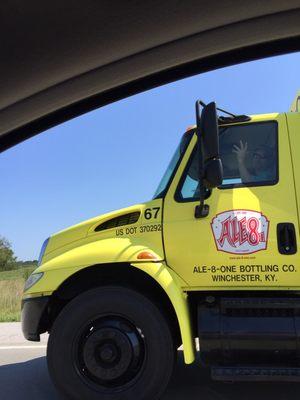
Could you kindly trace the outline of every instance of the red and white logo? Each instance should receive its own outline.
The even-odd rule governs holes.
[[[249,210],[229,210],[216,215],[211,222],[211,226],[216,245],[218,251],[237,254],[249,254],[264,250],[267,248],[269,226],[269,222],[265,216],[260,212]]]

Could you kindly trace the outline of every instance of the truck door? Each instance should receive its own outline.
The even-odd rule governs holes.
[[[263,117],[252,118],[251,123],[235,124],[220,127],[220,149],[224,170],[224,178],[221,187],[208,192],[206,202],[210,208],[208,217],[200,219],[194,217],[195,206],[199,203],[199,189],[197,181],[197,166],[196,135],[192,140],[165,198],[164,206],[163,229],[164,241],[167,264],[172,268],[187,282],[187,286],[204,290],[214,288],[220,289],[269,288],[282,289],[300,286],[300,267],[298,259],[297,246],[299,239],[296,200],[293,173],[286,120],[284,115],[273,114],[267,119]]]

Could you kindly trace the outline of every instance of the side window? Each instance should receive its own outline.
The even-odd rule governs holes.
[[[195,148],[192,153],[186,169],[184,173],[184,179],[183,179],[181,188],[180,193],[180,198],[183,199],[195,199],[199,198],[198,172],[198,160],[196,148]]]
[[[199,166],[197,152],[197,148],[194,148],[182,178],[177,189],[176,196],[176,201],[194,201],[200,198],[198,180],[198,170]],[[211,190],[207,190],[206,194],[206,198],[210,196]]]
[[[260,186],[273,185],[278,182],[278,171],[277,122],[267,122],[228,126],[220,128],[220,155],[222,160],[224,172],[224,177],[220,189],[250,186]],[[193,201],[199,199],[199,189],[197,180],[198,174],[198,166],[196,149],[194,149],[182,179],[179,185],[176,196],[178,201]]]
[[[224,179],[221,188],[244,186],[259,186],[272,185],[278,183],[278,160],[277,137],[277,122],[265,122],[225,127],[220,129],[220,153],[223,165],[224,173]]]

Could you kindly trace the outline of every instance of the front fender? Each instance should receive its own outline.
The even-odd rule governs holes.
[[[44,263],[33,272],[35,273],[44,272],[44,277],[24,293],[26,298],[30,295],[43,293],[48,295],[54,291],[68,278],[75,273],[83,269],[93,265],[100,265],[120,263],[133,263],[138,262],[138,255],[142,252],[147,251],[153,256],[155,260],[159,261],[163,260],[163,254],[161,254],[160,246],[151,246],[152,242],[149,246],[144,242],[142,245],[139,238],[131,238],[126,237],[122,238],[108,238],[90,242],[70,249],[63,252]]]
[[[172,270],[163,263],[139,263],[137,264],[131,264],[136,268],[142,270],[156,280],[156,281],[162,288],[168,296],[174,308],[176,314],[180,329],[183,346],[184,358],[186,364],[190,364],[194,362],[195,358],[195,343],[192,330],[192,325],[188,303],[187,294],[181,289],[186,283]]]
[[[164,258],[163,251],[160,245],[156,245],[151,241],[142,240],[138,237],[125,237],[123,238],[104,238],[77,246],[65,251],[42,264],[39,270],[44,271],[55,269],[74,267],[80,268],[89,265],[125,262],[134,262],[138,261],[137,255],[143,251],[149,251],[153,256],[156,261],[162,261]]]
[[[180,329],[183,345],[184,357],[185,363],[190,364],[195,360],[195,344],[193,336],[191,319],[188,304],[187,295],[181,288],[187,284],[177,275],[163,263],[159,262],[134,262],[130,264],[134,267],[141,270],[151,277],[158,283],[168,296],[174,308],[176,314]],[[57,262],[57,267],[61,265],[59,260],[54,259],[40,266],[35,272],[44,272],[45,276],[32,287],[32,288],[25,292],[24,298],[49,295],[54,291],[68,278],[75,273],[95,263],[83,266],[60,268],[54,268]],[[107,266],[101,263],[98,268],[113,268],[113,266]],[[132,254],[136,254],[137,249],[132,249]],[[69,263],[72,264],[71,254]],[[63,260],[67,263],[67,258]]]

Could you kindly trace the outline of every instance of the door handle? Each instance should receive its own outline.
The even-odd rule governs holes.
[[[293,223],[281,223],[277,224],[277,238],[278,250],[280,254],[289,255],[294,254],[297,252],[297,248],[296,237],[295,228]]]

